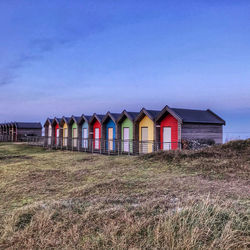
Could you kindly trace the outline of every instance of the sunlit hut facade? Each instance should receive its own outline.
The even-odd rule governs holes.
[[[14,123],[8,123],[7,125],[9,133],[9,138],[11,141],[15,141],[16,139],[16,124]]]
[[[53,119],[49,118],[48,117],[44,124],[45,134],[46,141],[47,145],[51,145],[52,141],[52,127]]]
[[[160,111],[154,110],[147,110],[143,108],[138,115],[135,120],[135,140],[140,142],[139,143],[138,147],[139,153],[149,153],[154,151],[157,146],[156,141],[156,125],[155,120],[158,115],[159,115]]]
[[[60,123],[60,127],[62,128],[62,146],[65,147],[70,147],[71,145],[72,134],[69,131],[69,123],[70,117],[67,117],[63,116]]]
[[[93,150],[100,150],[101,148],[102,129],[102,120],[104,117],[104,115],[102,115],[94,113],[90,120],[89,125],[89,135],[90,139],[92,139],[93,146]]]
[[[11,123],[7,124],[9,125],[9,133],[11,141],[15,141],[16,139],[16,129],[17,131],[16,127],[16,123]]]
[[[125,110],[124,110],[119,117],[117,121],[118,127],[118,131],[120,131],[117,135],[119,140],[121,140],[121,148],[122,152],[129,153],[133,153],[134,149],[135,128],[135,122],[134,124],[135,119],[139,114],[139,112],[129,112]]]
[[[79,135],[80,143],[80,147],[86,150],[89,148],[89,122],[91,118],[91,116],[88,116],[83,114],[80,118],[79,122],[78,123]]]
[[[112,151],[116,150],[116,142],[118,130],[117,127],[117,121],[120,115],[120,113],[113,113],[107,112],[107,113],[103,119],[102,122],[102,134],[103,132],[102,138],[104,138],[105,142],[104,147],[105,145],[105,150]]]
[[[52,144],[58,146],[60,145],[60,141],[61,141],[60,139],[62,136],[61,130],[62,131],[60,128],[60,124],[62,119],[60,118],[55,117],[53,120],[52,125]]]
[[[171,150],[176,149],[181,147],[181,142],[185,141],[200,140],[211,140],[220,145],[223,141],[223,125],[225,125],[225,121],[209,109],[205,110],[197,110],[189,109],[171,108],[166,105],[158,116],[156,120],[157,127],[160,127],[160,133],[157,129],[157,136],[160,140],[160,150]]]

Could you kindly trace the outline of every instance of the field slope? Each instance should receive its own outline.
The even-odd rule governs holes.
[[[0,144],[0,249],[38,249],[43,248],[52,249],[162,249],[248,249],[250,238],[249,211],[250,171],[250,140],[233,142],[220,146],[216,146],[198,151],[166,152],[155,153],[143,156],[106,156],[64,151],[52,151],[20,144]]]

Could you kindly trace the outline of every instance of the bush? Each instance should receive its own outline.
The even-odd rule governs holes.
[[[185,149],[199,149],[214,145],[215,145],[215,141],[212,139],[207,139],[203,138],[203,139],[184,140],[182,140],[182,148]]]

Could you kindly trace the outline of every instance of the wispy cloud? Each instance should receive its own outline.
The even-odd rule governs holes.
[[[47,38],[38,38],[40,39],[35,39],[31,41],[30,46],[33,49],[38,53],[44,53],[52,51],[58,47],[72,45],[72,43],[76,41],[78,39],[74,38],[70,39],[65,39]]]
[[[28,54],[24,54],[20,56],[16,59],[16,60],[12,62],[3,69],[2,70],[0,78],[0,86],[2,86],[10,84],[18,77],[18,70],[21,68],[26,66],[27,64],[37,60],[41,59],[41,55],[34,55]]]
[[[6,71],[1,74],[0,82],[0,86],[8,85],[9,84],[16,78],[16,74],[13,72],[11,72],[11,73]]]
[[[0,79],[0,86],[2,86],[10,84],[18,77],[18,72],[21,68],[25,67],[29,64],[42,59],[44,55],[45,54],[50,52],[56,49],[57,48],[64,46],[70,46],[77,40],[75,39],[67,39],[45,38],[40,38],[38,39],[34,39],[30,42],[28,47],[27,52],[21,55],[14,61],[1,70]]]

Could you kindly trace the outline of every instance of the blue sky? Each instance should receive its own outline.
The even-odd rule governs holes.
[[[76,115],[98,113],[105,113],[109,110],[115,112],[120,112],[124,109],[136,111],[144,107],[151,109],[160,109],[164,106],[203,109],[210,108],[224,118],[227,122],[225,137],[239,137],[250,136],[250,0],[191,0],[187,1],[149,0],[94,0],[29,0],[0,0],[0,122],[9,121],[39,121],[44,122],[47,117]]]

